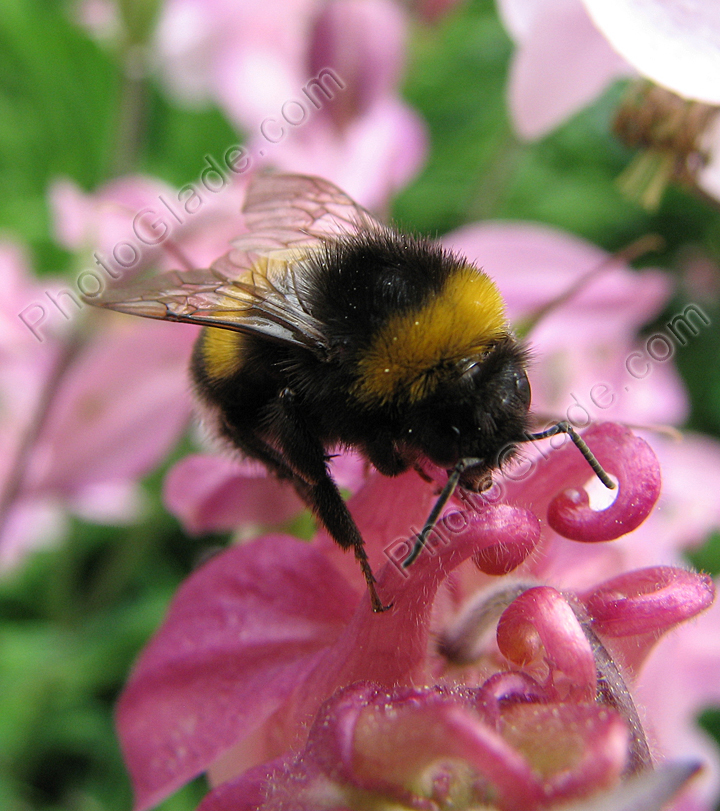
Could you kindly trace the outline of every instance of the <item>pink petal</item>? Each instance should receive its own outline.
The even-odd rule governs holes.
[[[644,708],[648,732],[659,755],[670,758],[697,758],[706,765],[689,799],[688,808],[712,808],[716,806],[720,784],[720,756],[717,745],[697,724],[697,716],[706,709],[720,704],[720,603],[716,602],[711,608],[678,631],[664,636],[653,649],[639,674],[634,690],[638,704]]]
[[[404,41],[407,23],[400,7],[387,0],[337,0],[322,9],[311,32],[309,60],[309,74],[314,77],[330,65],[346,85],[327,110],[340,127],[346,124],[354,117],[362,115],[377,101],[394,93],[400,79],[405,53]]]
[[[348,588],[321,555],[307,544],[284,536],[267,536],[259,541],[223,552],[194,573],[178,591],[163,625],[138,662],[118,705],[118,726],[126,761],[133,779],[137,811],[151,807],[188,780],[205,769],[238,740],[252,734],[302,683],[316,662],[318,652],[335,641],[350,618],[351,606],[347,601]],[[270,753],[257,751],[260,759]]]
[[[404,569],[401,564],[410,551],[412,540],[398,541],[386,550],[390,561],[376,573],[378,593],[385,604],[392,604],[393,609],[376,616],[369,609],[369,598],[365,592],[356,607],[354,616],[334,645],[324,653],[304,686],[305,699],[295,709],[298,723],[304,723],[316,713],[320,698],[331,695],[337,688],[358,681],[369,680],[388,685],[404,684],[425,677],[430,614],[437,589],[452,570],[478,550],[519,534],[523,536],[539,531],[537,520],[531,512],[506,505],[498,505],[465,515],[462,528],[447,519],[441,521],[429,544],[409,569]]]
[[[550,805],[572,798],[587,796],[616,785],[627,765],[628,753],[628,728],[620,715],[596,704],[514,704],[503,712],[500,728],[505,738],[524,753],[541,781],[546,802]]]
[[[549,448],[544,460],[527,460],[527,464],[510,471],[503,482],[506,492],[504,499],[516,505],[531,506],[539,516],[547,509],[548,524],[559,534],[576,541],[592,542],[613,540],[637,528],[650,514],[660,492],[660,473],[657,459],[647,443],[627,428],[609,423],[595,425],[581,435],[607,472],[619,480],[614,501],[603,510],[595,510],[590,507],[586,486],[587,482],[595,483],[595,478],[586,460],[568,439],[560,449]]]
[[[541,13],[536,14],[527,36],[520,41],[511,68],[509,84],[509,103],[516,129],[526,139],[538,138],[590,103],[614,80],[630,72],[630,68],[613,50],[591,21],[580,0],[557,0],[545,4]]]
[[[86,194],[71,180],[59,179],[51,186],[49,195],[56,236],[61,245],[73,251],[96,249],[109,264],[115,279],[137,271],[144,262],[158,254],[158,238],[166,229],[169,233],[177,224],[161,200],[174,201],[175,193],[171,187],[154,178],[140,175],[131,175],[113,180],[95,193]],[[154,231],[149,226],[159,219],[163,224],[162,230]],[[137,253],[137,260],[129,264],[133,248]],[[108,276],[93,266],[106,283]],[[120,257],[120,263],[113,257]]]
[[[596,693],[596,670],[594,656],[591,646],[571,607],[560,593],[550,587],[538,587],[529,589],[519,596],[503,613],[497,626],[497,642],[501,653],[517,665],[527,665],[542,659],[549,665],[551,682],[559,687],[558,674],[563,680],[561,690],[567,690],[570,701],[593,701]]]
[[[397,561],[397,556],[403,554],[410,536],[420,531],[435,499],[433,488],[421,479],[414,470],[390,479],[373,470],[363,485],[348,502],[348,507],[366,544],[368,556],[375,572],[389,560]],[[345,554],[324,530],[320,529],[315,542],[334,563],[350,583],[355,583],[358,593],[366,588],[358,566],[352,555]]]
[[[525,534],[515,532],[509,537],[504,537],[496,543],[480,550],[472,557],[479,570],[487,574],[498,576],[507,574],[513,571],[524,562],[535,549],[539,540],[539,532],[535,532],[533,527]]]
[[[294,131],[287,129],[285,139],[270,150],[266,141],[258,137],[250,144],[254,151],[263,150],[275,166],[289,171],[320,175],[335,183],[365,207],[376,210],[385,208],[392,194],[407,183],[421,168],[427,154],[427,134],[424,122],[411,108],[393,96],[385,96],[377,101],[362,116],[355,116],[340,132],[333,123],[317,115],[304,126]]]
[[[143,475],[165,456],[187,423],[191,408],[186,369],[192,344],[197,332],[194,328],[122,318],[83,349],[64,377],[38,444],[33,467],[28,473],[27,488],[34,491],[52,490],[67,493],[104,481],[114,482]]]
[[[8,241],[0,241],[0,361],[14,363],[20,354],[24,355],[21,363],[38,367],[53,364],[42,356],[50,354],[49,343],[44,339],[60,334],[59,325],[66,326],[72,319],[73,312],[64,316],[53,305],[49,296],[57,298],[60,291],[68,287],[64,281],[45,276],[41,281],[34,278],[26,251],[21,245]],[[46,330],[50,324],[53,330]]]
[[[698,3],[692,0],[582,0],[596,25],[616,51],[644,76],[684,97],[715,105],[720,104],[720,8],[715,2]]]
[[[282,482],[268,475],[264,468],[224,456],[194,454],[184,458],[169,471],[164,483],[164,502],[168,510],[178,517],[189,532],[198,534],[207,532],[228,531],[244,525],[279,526],[304,509],[304,505],[288,482]]]
[[[386,785],[410,785],[435,762],[458,759],[473,767],[480,777],[488,781],[499,808],[509,811],[529,808],[537,804],[541,796],[541,788],[524,758],[493,730],[483,724],[477,716],[466,711],[458,702],[440,701],[419,697],[404,704],[398,701],[372,703],[359,711],[353,735],[352,765],[354,781],[361,788],[391,794]]]
[[[139,485],[135,482],[125,479],[118,481],[105,481],[93,482],[80,488],[68,496],[67,505],[72,512],[88,521],[118,525],[124,525],[137,520],[145,503]]]
[[[307,30],[318,5],[317,0],[269,0],[262,4],[221,0],[168,0],[163,6],[158,25],[155,45],[162,79],[168,88],[186,104],[214,99],[234,121],[246,129],[256,129],[265,116],[277,114],[284,103],[300,92],[307,79],[304,62]]]
[[[676,563],[679,552],[705,542],[710,533],[720,528],[720,503],[716,495],[720,490],[720,443],[709,437],[684,432],[680,441],[656,437],[650,439],[658,456],[663,474],[662,493],[656,510],[633,536],[633,546],[626,551],[627,568],[643,567],[655,563]],[[698,488],[696,477],[698,470],[702,470],[703,486]]]
[[[691,618],[710,606],[714,600],[715,592],[712,580],[708,575],[702,575],[682,569],[669,567],[651,567],[626,573],[607,581],[585,597],[583,601],[592,619],[595,630],[606,636],[627,636],[666,631],[676,624]]]
[[[57,499],[47,498],[18,498],[9,509],[4,521],[0,538],[0,572],[7,571],[15,567],[32,551],[50,546],[61,540],[69,530],[68,522],[65,513]]]

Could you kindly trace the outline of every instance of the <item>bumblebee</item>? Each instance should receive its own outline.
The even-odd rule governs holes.
[[[427,460],[449,471],[449,479],[404,565],[412,564],[456,486],[478,492],[490,487],[493,470],[515,453],[519,443],[568,432],[607,486],[615,486],[567,422],[537,434],[530,433],[530,387],[527,375],[528,352],[508,328],[502,296],[489,276],[462,257],[427,239],[401,233],[381,223],[331,183],[316,177],[272,174],[257,176],[250,185],[243,210],[246,231],[235,240],[230,251],[206,269],[165,272],[137,286],[109,291],[93,304],[134,315],[204,325],[190,362],[195,391],[218,434],[242,453],[262,462],[272,473],[289,481],[342,549],[352,548],[367,580],[373,611],[383,611],[360,533],[327,468],[328,450],[340,446],[357,448],[385,476],[395,476]]]

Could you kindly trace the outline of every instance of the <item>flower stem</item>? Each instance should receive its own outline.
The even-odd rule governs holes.
[[[2,545],[2,538],[12,506],[22,491],[28,462],[37,441],[44,427],[56,394],[67,370],[82,344],[81,339],[74,333],[63,346],[39,396],[35,410],[18,446],[13,463],[10,468],[11,472],[0,493],[0,545]]]

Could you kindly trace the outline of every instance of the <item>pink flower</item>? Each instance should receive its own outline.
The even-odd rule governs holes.
[[[614,124],[615,132],[629,145],[645,149],[621,177],[623,189],[649,207],[656,207],[669,180],[698,185],[717,199],[720,195],[720,123],[715,109],[720,102],[720,12],[715,4],[678,3],[673,0],[649,0],[639,3],[628,0],[499,0],[499,11],[518,47],[511,66],[508,92],[510,109],[518,133],[529,140],[542,136],[600,95],[615,79],[638,74],[655,84],[639,84],[636,92],[621,105]]]
[[[33,281],[21,252],[11,245],[0,249],[4,292],[0,317],[0,399],[2,410],[0,445],[0,568],[16,564],[29,549],[57,540],[66,531],[65,514],[70,511],[90,519],[109,523],[126,522],[138,515],[142,502],[138,479],[150,471],[165,456],[187,424],[191,406],[185,370],[196,329],[184,327],[169,331],[165,325],[108,318],[88,343],[72,332],[80,305],[77,291],[52,279],[43,284]]]
[[[117,243],[138,239],[132,230],[133,220],[139,213],[153,205],[158,206],[163,195],[168,199],[172,194],[172,187],[154,178],[139,176],[130,176],[113,180],[98,190],[90,194],[83,192],[75,182],[65,178],[58,179],[50,186],[49,197],[56,239],[64,248],[78,252],[92,248],[104,254],[111,254]]]
[[[400,98],[397,91],[401,78],[405,52],[404,41],[407,22],[398,5],[387,0],[340,0],[326,5],[316,18],[311,32],[307,59],[309,75],[318,77],[324,69],[331,68],[344,85],[340,91],[333,86],[334,99],[316,112],[311,108],[312,119],[297,128],[285,126],[289,137],[273,154],[274,161],[284,169],[319,175],[329,178],[370,209],[383,207],[393,192],[406,184],[422,165],[427,147],[424,123]],[[258,149],[264,145],[259,138]]]
[[[128,500],[116,498],[149,471],[168,453],[187,424],[191,406],[185,370],[197,329],[185,327],[171,331],[162,324],[113,319],[114,323],[79,350],[58,386],[26,472],[24,489],[29,494],[55,493],[67,499],[78,510],[92,517],[115,521],[128,518]]]
[[[43,387],[30,407],[33,420],[14,434],[19,437],[31,430],[31,445],[24,449],[21,467],[10,451],[7,458],[14,466],[5,473],[4,488],[13,494],[11,501],[4,504],[0,559],[10,565],[32,546],[63,534],[63,513],[68,510],[91,520],[109,523],[133,521],[143,505],[137,479],[150,472],[172,447],[189,420],[191,405],[185,371],[196,330],[187,327],[171,333],[161,324],[127,322],[118,320],[86,346],[78,346],[44,374]],[[34,530],[33,514],[41,517],[40,531]],[[34,423],[40,413],[41,425]]]
[[[242,527],[247,531],[254,527],[281,526],[305,507],[292,488],[271,477],[263,467],[257,463],[211,454],[195,454],[186,457],[172,468],[164,482],[164,499],[166,508],[180,519],[187,530],[192,533],[235,530]]]
[[[164,483],[164,499],[166,508],[178,518],[188,532],[196,534],[219,531],[239,530],[245,536],[258,527],[279,527],[306,508],[292,488],[269,475],[265,468],[259,463],[217,454],[192,454],[179,461],[169,472]],[[364,482],[367,474],[367,466],[364,460],[355,454],[343,453],[331,461],[332,475],[339,487],[355,492]]]
[[[134,275],[150,266],[170,269],[180,267],[186,262],[198,267],[209,264],[227,251],[230,241],[241,232],[239,212],[244,198],[244,173],[236,174],[219,162],[223,156],[209,156],[210,162],[198,167],[198,174],[179,190],[152,178],[138,175],[124,176],[91,193],[85,193],[70,179],[58,179],[50,188],[50,204],[58,243],[82,256],[88,254],[87,274],[94,274],[98,281],[92,281],[81,274],[78,279],[79,292],[96,295],[108,284],[126,282]],[[222,175],[213,166],[213,162],[223,171]],[[245,164],[237,163],[238,170]]]
[[[525,0],[498,0],[498,9],[505,25],[515,41],[516,49],[511,65],[508,92],[508,101],[515,128],[522,137],[532,139],[540,137],[596,98],[613,80],[633,73],[631,66],[617,54],[593,23],[581,0],[542,0],[532,3]]]
[[[561,525],[585,526],[582,541],[596,540],[600,527],[615,526],[615,536],[636,525],[648,513],[658,494],[658,471],[647,445],[624,429],[602,425],[588,435],[588,441],[620,483],[620,495],[606,511],[594,514],[558,497],[588,477],[579,471],[574,447],[559,451],[518,490],[533,502],[533,512],[512,499],[467,512],[453,508],[442,521],[430,545],[408,572],[397,564],[407,556],[409,530],[424,521],[433,491],[413,473],[391,480],[373,475],[350,503],[377,571],[379,594],[395,608],[380,616],[371,614],[358,567],[324,536],[310,546],[285,536],[269,536],[229,550],[203,566],[181,588],[163,626],[140,659],[118,707],[118,723],[125,753],[136,788],[138,809],[147,808],[200,771],[210,769],[213,783],[220,784],[267,760],[296,756],[308,742],[305,731],[323,702],[342,687],[367,679],[392,691],[403,685],[457,682],[450,660],[431,645],[432,638],[454,626],[456,640],[480,636],[472,622],[460,634],[454,621],[471,600],[483,600],[504,615],[498,650],[483,648],[463,680],[480,686],[490,675],[521,667],[548,699],[592,704],[595,654],[565,597],[551,588],[511,591],[494,598],[489,578],[463,562],[472,556],[482,571],[497,571],[499,562],[518,565],[538,544],[545,505],[555,505]],[[578,595],[601,637],[609,636],[621,666],[638,663],[660,631],[703,609],[712,599],[712,583],[680,569],[659,569],[637,573]],[[534,624],[544,647],[522,648],[526,623]],[[547,534],[544,549],[562,542]]]
[[[212,98],[242,127],[256,126],[267,115],[277,112],[285,101],[296,94],[308,78],[303,71],[307,32],[312,18],[322,6],[320,0],[272,0],[262,4],[224,0],[203,3],[196,0],[168,0],[163,6],[157,29],[155,46],[158,53],[158,66],[164,83],[181,100],[198,103]]]
[[[46,387],[62,360],[62,336],[66,323],[62,318],[54,320],[51,329],[40,329],[39,324],[52,308],[51,297],[57,297],[61,289],[57,279],[46,279],[44,285],[33,280],[24,251],[13,243],[2,243],[0,247],[0,545],[0,569],[13,564],[31,547],[56,540],[63,532],[62,517],[53,504],[38,499],[26,504],[16,499],[15,487],[19,462],[25,455],[25,436],[35,430],[35,411],[43,400]]]
[[[499,10],[518,47],[511,69],[509,92],[510,106],[518,132],[526,138],[537,138],[589,103],[617,78],[637,73],[686,98],[712,104],[720,103],[717,78],[720,73],[720,15],[714,4],[701,5],[660,0],[637,3],[626,0],[541,0],[499,0]]]
[[[374,208],[385,206],[392,192],[407,183],[420,167],[426,152],[425,128],[419,117],[401,100],[398,89],[404,57],[405,18],[399,6],[389,0],[339,0],[330,4],[311,0],[259,4],[216,2],[210,6],[197,0],[170,0],[164,7],[158,29],[159,64],[166,84],[182,99],[199,101],[210,97],[247,133],[253,158],[292,171],[320,175],[334,181],[364,205]]]
[[[418,808],[493,806],[505,809],[525,809],[592,794],[616,782],[625,757],[627,728],[618,714],[590,705],[572,706],[539,702],[539,692],[517,674],[473,690],[410,689],[389,690],[365,682],[340,691],[322,706],[309,733],[307,745],[298,756],[278,759],[214,790],[201,806],[201,811],[270,811],[290,806],[300,811],[339,810],[365,803]],[[589,807],[621,809],[632,796],[638,807],[651,809],[665,804],[695,770],[691,764],[665,768],[625,782],[620,788],[591,799]],[[537,728],[543,728],[545,746],[537,747]]]

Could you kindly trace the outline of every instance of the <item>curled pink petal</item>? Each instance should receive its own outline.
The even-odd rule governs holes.
[[[487,720],[496,725],[500,720],[502,708],[514,703],[547,703],[549,699],[547,691],[529,675],[521,671],[497,672],[487,680],[478,692],[477,706]]]
[[[385,567],[379,579],[379,586],[384,593],[397,595],[393,602],[406,599],[413,592],[412,583],[419,582],[432,571],[432,578],[444,579],[451,568],[463,559],[469,546],[474,547],[474,560],[488,549],[498,556],[498,549],[507,549],[510,557],[515,546],[524,549],[534,547],[540,536],[540,526],[537,518],[531,511],[506,504],[489,505],[478,511],[456,511],[448,513],[436,526],[429,536],[425,547],[416,561],[406,570],[402,566],[413,547],[416,538],[403,539],[387,549],[386,554],[394,565]],[[441,558],[445,559],[442,567],[437,566]],[[458,560],[451,565],[449,560]],[[457,542],[462,538],[463,544]]]
[[[609,637],[622,637],[664,631],[677,624],[693,617],[710,606],[714,600],[715,590],[711,577],[675,567],[657,566],[626,573],[607,581],[591,592],[583,601],[597,631]]]
[[[542,656],[550,668],[551,684],[557,684],[557,670],[568,680],[567,690],[571,700],[593,701],[596,690],[596,669],[592,648],[574,612],[563,596],[557,591],[549,587],[536,587],[523,592],[503,613],[497,627],[497,643],[502,654],[511,661],[520,665],[527,665]]]
[[[567,464],[563,477],[570,487],[550,501],[547,516],[549,525],[559,534],[572,540],[587,542],[596,542],[613,540],[637,528],[649,515],[659,496],[661,482],[659,464],[650,446],[641,438],[634,435],[629,429],[613,424],[603,424],[590,429],[582,435],[606,471],[618,478],[618,493],[613,503],[604,510],[594,510],[590,507],[588,493],[581,487],[588,478],[587,463],[574,448],[567,447],[561,451]],[[577,456],[572,460],[567,456],[570,452]]]
[[[473,561],[482,572],[492,575],[505,575],[517,568],[531,553],[535,549],[540,537],[539,522],[537,526],[528,526],[510,533],[496,543],[479,550],[473,557]]]

